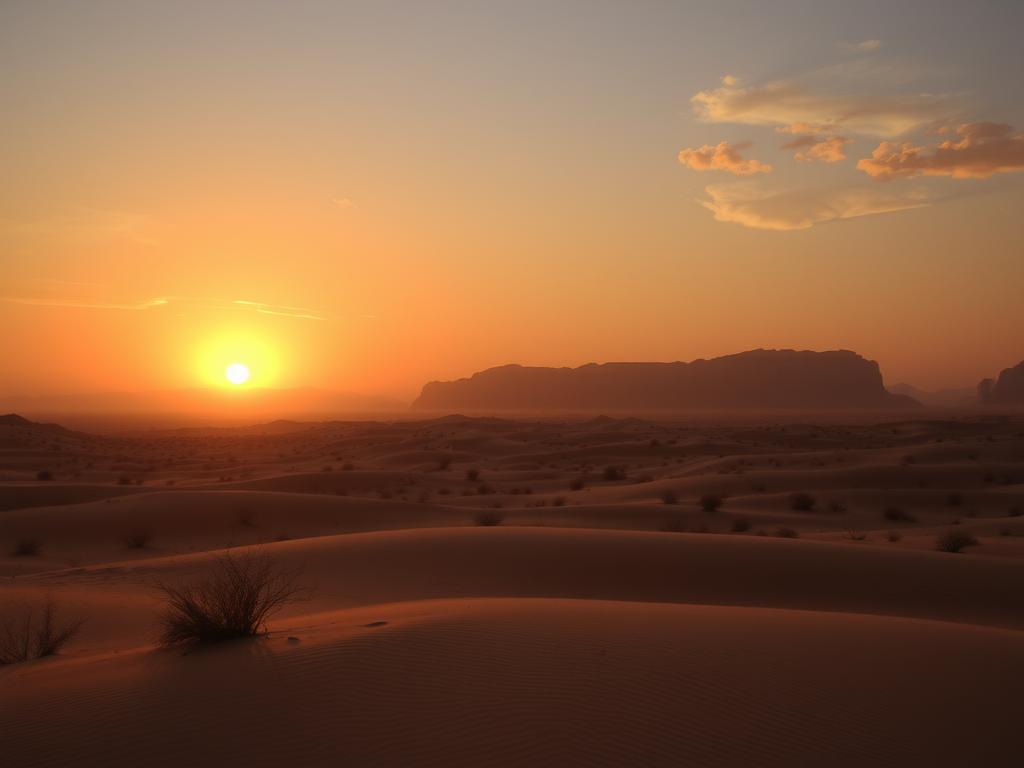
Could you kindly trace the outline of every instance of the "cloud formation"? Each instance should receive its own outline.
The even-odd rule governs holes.
[[[748,228],[781,231],[809,229],[817,224],[837,220],[925,207],[932,203],[926,190],[913,190],[888,194],[881,192],[878,188],[806,189],[788,191],[766,190],[748,182],[708,186],[705,191],[709,199],[700,202],[706,208],[712,211],[717,221],[735,223]]]
[[[804,126],[798,124],[793,126],[787,126],[775,129],[779,132],[798,134],[793,140],[782,145],[782,149],[791,149],[796,150],[794,156],[796,160],[806,162],[818,161],[828,163],[838,162],[846,158],[844,147],[852,140],[841,136],[831,136],[819,137],[811,133],[803,133]]]
[[[0,296],[0,302],[31,306],[58,307],[105,310],[144,311],[173,305],[188,305],[219,309],[248,310],[263,314],[314,320],[325,320],[325,317],[305,308],[280,306],[244,300],[237,300],[230,302],[209,301],[176,297],[158,297],[135,302],[115,302],[76,297],[6,296]]]
[[[741,156],[740,151],[749,147],[750,143],[731,144],[726,141],[722,141],[715,145],[704,145],[698,149],[688,148],[681,150],[678,156],[679,162],[694,170],[702,171],[713,170],[721,170],[740,176],[771,172],[771,165],[752,159],[746,159]]]
[[[836,132],[840,130],[882,138],[896,136],[940,120],[948,109],[947,98],[941,95],[909,94],[886,96],[859,92],[849,81],[843,86],[854,89],[846,92],[824,88],[810,80],[790,79],[746,86],[733,77],[726,77],[718,88],[697,92],[691,100],[697,116],[706,122],[785,126],[802,125],[808,128],[808,132]],[[858,79],[870,80],[867,73],[858,73]],[[854,83],[859,87],[867,88],[871,83]]]
[[[882,45],[881,41],[877,39],[868,39],[854,43],[843,43],[842,46],[848,51],[855,53],[868,53],[876,51],[880,49]]]
[[[987,122],[961,124],[955,131],[959,139],[950,139],[942,142],[932,150],[906,142],[901,143],[884,141],[872,152],[872,156],[858,161],[857,168],[878,180],[919,176],[946,176],[958,179],[983,179],[999,173],[1024,171],[1024,134],[1013,135],[1010,125]]]

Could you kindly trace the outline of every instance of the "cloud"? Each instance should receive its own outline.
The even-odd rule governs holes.
[[[32,306],[80,308],[85,309],[108,310],[141,311],[176,305],[189,305],[217,309],[248,310],[263,314],[314,320],[325,320],[326,318],[312,310],[298,307],[280,306],[244,300],[237,300],[230,302],[210,301],[177,297],[158,297],[135,302],[114,302],[75,297],[7,296],[0,296],[0,302]]]
[[[350,198],[345,197],[343,198],[337,198],[333,199],[333,203],[338,207],[343,209],[347,209],[353,207],[354,203]]]
[[[872,156],[858,161],[857,168],[878,180],[919,176],[946,176],[959,179],[983,179],[999,173],[1024,171],[1024,134],[1012,135],[1012,126],[988,122],[962,124],[955,131],[960,138],[943,141],[932,150],[906,142],[902,143],[884,141],[872,152]]]
[[[846,50],[855,53],[868,53],[876,51],[880,49],[882,45],[881,41],[877,39],[868,39],[854,43],[842,43],[842,47]]]
[[[753,159],[745,159],[741,156],[740,151],[749,147],[750,143],[731,144],[725,140],[713,146],[705,145],[697,149],[688,148],[680,151],[678,156],[679,162],[694,170],[702,171],[713,170],[719,170],[726,171],[735,175],[750,175],[758,173],[769,173],[772,169],[770,165]]]
[[[807,189],[787,191],[767,190],[749,182],[732,184],[708,186],[705,191],[710,199],[699,201],[706,208],[712,211],[717,221],[735,223],[749,228],[780,231],[807,229],[824,222],[925,207],[932,203],[927,191],[921,189],[889,194],[880,192],[879,188]]]
[[[806,162],[819,161],[827,163],[832,163],[840,161],[846,158],[844,148],[851,140],[841,136],[827,136],[822,138],[812,134],[797,135],[792,141],[782,145],[782,149],[792,149],[797,150],[794,155],[796,160]],[[794,133],[793,126],[776,129],[780,132]]]
[[[831,132],[843,131],[883,138],[895,136],[940,121],[950,109],[946,96],[919,93],[909,94],[879,95],[877,77],[884,69],[852,66],[843,69],[831,68],[803,78],[780,80],[746,86],[734,77],[724,78],[718,88],[700,91],[692,97],[691,102],[698,117],[705,122],[784,126],[803,125],[810,132]]]

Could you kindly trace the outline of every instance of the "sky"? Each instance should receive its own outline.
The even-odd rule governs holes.
[[[759,348],[851,349],[879,362],[886,380],[932,389],[970,385],[1024,359],[1024,48],[1024,4],[1017,2],[406,2],[66,2],[5,0],[0,9],[0,395],[225,387],[224,367],[239,361],[252,371],[246,386],[311,387],[411,399],[427,380],[458,378],[497,364],[565,365],[624,360],[688,360]]]

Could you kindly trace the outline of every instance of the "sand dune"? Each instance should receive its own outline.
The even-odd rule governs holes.
[[[488,599],[389,604],[280,621],[270,641],[225,647],[186,656],[146,649],[89,659],[38,662],[7,674],[0,715],[10,727],[4,754],[19,765],[189,765],[272,765],[283,760],[300,765],[716,765],[1013,765],[1019,755],[1008,735],[1015,728],[1015,702],[1024,692],[1024,634],[914,620],[766,609],[558,600]]]
[[[1016,765],[1015,702],[1021,694],[1024,641],[1024,422],[971,419],[882,423],[707,423],[646,419],[519,421],[454,417],[421,422],[311,425],[107,438],[58,433],[23,435],[0,458],[0,611],[53,598],[62,617],[88,620],[57,657],[0,667],[0,722],[5,758],[18,765],[629,765]],[[272,619],[269,637],[197,652],[158,649],[159,583],[179,583],[208,572],[223,549],[256,546],[313,591]],[[958,555],[936,551],[936,537],[953,529],[978,540]],[[813,497],[810,509],[793,505],[798,492]],[[722,501],[714,512],[702,508],[707,494]]]

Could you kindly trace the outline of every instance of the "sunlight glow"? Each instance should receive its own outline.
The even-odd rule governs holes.
[[[250,376],[250,371],[246,365],[239,363],[233,363],[225,369],[225,376],[233,385],[240,385],[246,382]]]

